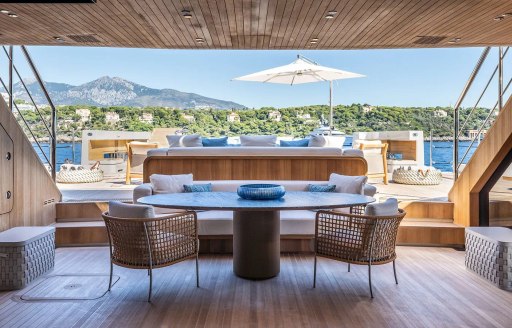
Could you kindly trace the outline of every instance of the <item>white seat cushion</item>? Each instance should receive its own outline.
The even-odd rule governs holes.
[[[205,211],[197,213],[198,221],[198,231],[199,235],[232,235],[233,231],[233,211]],[[281,235],[313,235],[315,227],[315,219],[316,213],[312,211],[302,210],[294,210],[292,211],[281,211],[281,232],[280,230]]]

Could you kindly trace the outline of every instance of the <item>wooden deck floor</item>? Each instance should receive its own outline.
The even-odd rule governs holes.
[[[397,265],[400,285],[394,284],[391,264],[374,268],[374,300],[368,296],[366,267],[356,266],[348,274],[345,264],[320,258],[317,289],[312,289],[312,256],[292,254],[283,256],[280,276],[264,281],[247,281],[232,275],[232,261],[230,256],[205,256],[200,258],[201,288],[195,288],[194,261],[189,261],[155,271],[153,304],[146,303],[148,279],[146,272],[115,267],[115,274],[121,278],[110,293],[97,300],[81,301],[25,302],[18,299],[24,291],[0,293],[0,327],[231,327],[480,327],[512,327],[512,293],[500,290],[464,268],[464,252],[443,248],[399,247]],[[106,273],[108,269],[108,247],[96,248],[62,248],[57,250],[56,268],[52,274],[77,273]]]

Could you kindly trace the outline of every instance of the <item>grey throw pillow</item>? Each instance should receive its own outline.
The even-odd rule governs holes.
[[[329,179],[329,184],[336,185],[336,192],[343,193],[359,194],[364,195],[364,186],[367,181],[367,176],[348,176],[332,173]]]
[[[277,136],[273,135],[241,135],[240,138],[240,142],[241,146],[248,147],[275,147],[276,145],[277,140]]]
[[[372,216],[393,216],[398,214],[398,203],[397,199],[393,198],[388,198],[385,202],[381,203],[375,203],[367,205],[365,209],[365,215]]]
[[[154,218],[155,216],[154,210],[152,206],[146,205],[138,205],[128,204],[117,201],[109,201],[109,216],[120,218]]]
[[[170,148],[175,147],[203,147],[202,139],[200,135],[198,134],[194,134],[192,135],[167,135],[166,137],[168,141],[169,145]]]
[[[193,183],[193,175],[191,174],[172,175],[152,174],[150,177],[150,181],[152,185],[154,195],[155,194],[180,193],[185,191],[183,185],[189,185]]]

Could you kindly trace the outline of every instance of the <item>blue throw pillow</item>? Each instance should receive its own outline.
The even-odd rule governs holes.
[[[186,192],[211,192],[212,190],[212,184],[210,183],[206,183],[208,184],[197,184],[187,185],[183,185],[185,193]]]
[[[213,138],[202,138],[202,143],[203,147],[226,147],[228,144],[228,137],[226,136],[227,137]]]
[[[280,146],[283,147],[308,147],[309,139],[301,139],[299,140],[294,140],[288,141],[284,140],[280,140]]]
[[[308,187],[308,191],[313,192],[335,192],[336,186],[337,185],[325,184],[309,184]]]

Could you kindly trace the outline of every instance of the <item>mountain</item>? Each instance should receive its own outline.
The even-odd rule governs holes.
[[[246,107],[234,102],[216,99],[203,96],[193,93],[187,93],[172,89],[154,89],[117,77],[104,76],[93,81],[77,86],[62,83],[48,82],[44,83],[55,105],[83,105],[106,106],[131,106],[138,107],[155,106],[179,108],[201,108],[208,107],[218,109],[242,109]],[[43,93],[36,81],[32,80],[24,80],[24,81],[36,104],[47,103]],[[29,101],[29,97],[20,81],[13,86],[14,98]]]

